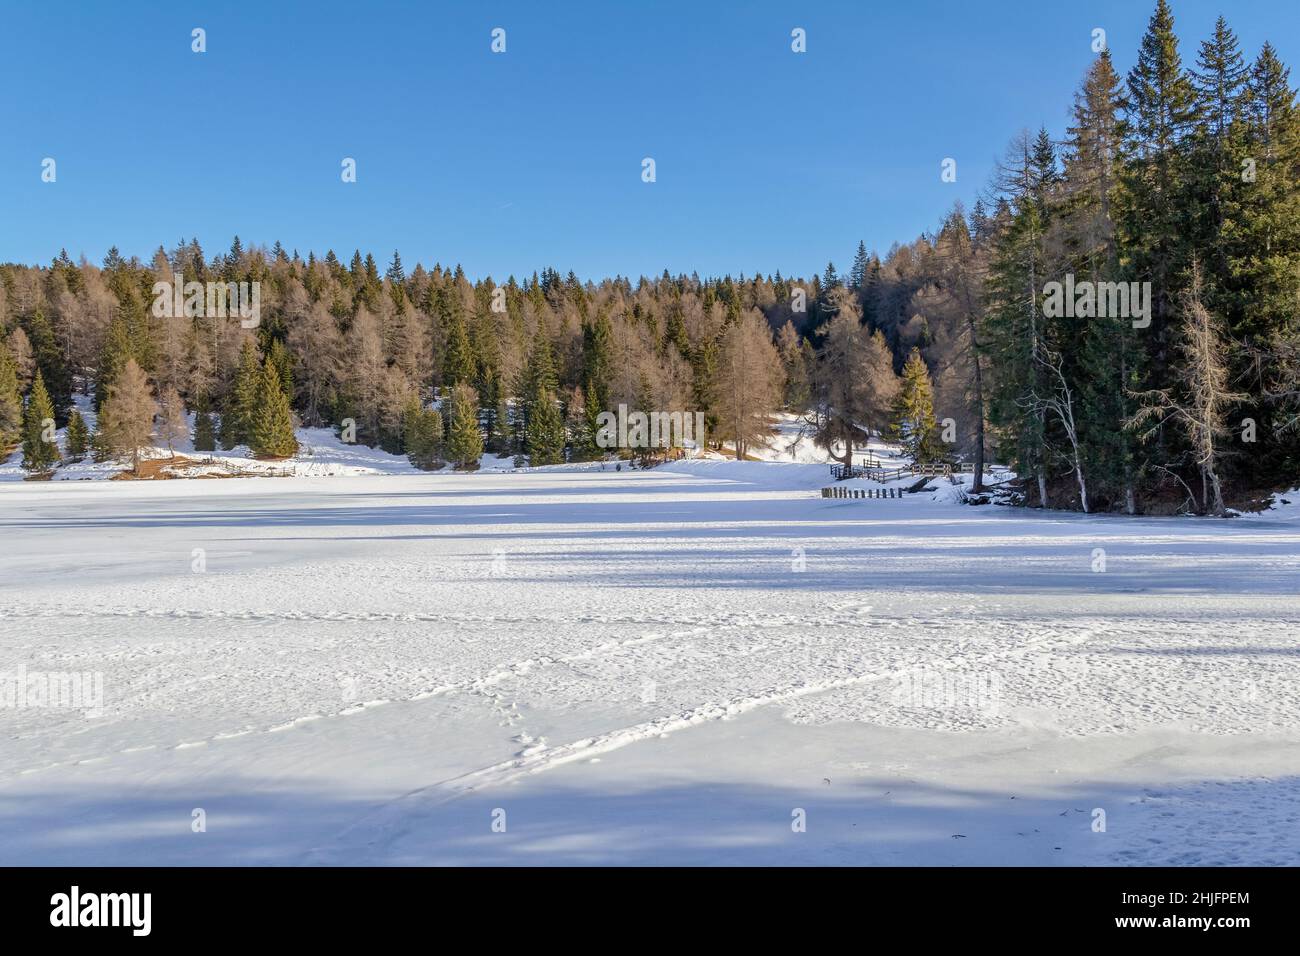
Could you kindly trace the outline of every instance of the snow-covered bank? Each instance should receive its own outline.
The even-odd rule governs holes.
[[[249,476],[312,477],[428,474],[413,467],[405,456],[388,453],[380,448],[346,442],[331,428],[297,428],[298,453],[289,458],[266,461],[251,458],[248,447],[195,451],[192,439],[178,441],[171,448],[155,447],[144,449],[142,457],[162,463],[168,477],[180,478]],[[815,447],[796,415],[782,414],[774,417],[774,432],[769,443],[754,450],[754,459],[786,465],[819,466],[796,473],[785,467],[766,474],[762,470],[743,472],[753,480],[779,484],[794,476],[816,476],[824,482],[828,476],[826,451]],[[534,469],[516,465],[513,457],[486,453],[480,459],[479,472],[544,472],[635,471],[637,466],[628,461],[577,462]],[[63,460],[51,475],[53,481],[109,479],[129,469],[129,462],[118,460],[96,462],[88,455],[77,461]],[[15,449],[0,461],[0,481],[25,480],[29,475],[21,467],[21,449]],[[92,402],[87,396],[77,395],[74,404],[92,430],[97,422]],[[898,455],[898,450],[884,442],[873,442],[867,450],[892,462]],[[723,464],[729,459],[713,451],[700,456],[697,463]],[[59,429],[55,438],[65,453],[67,444],[66,429]],[[174,466],[167,463],[175,454],[191,460]],[[195,423],[194,413],[187,414],[192,436]],[[755,462],[738,463],[751,468]]]
[[[888,863],[1298,862],[1293,831],[1300,749],[1295,630],[1300,531],[1292,521],[1149,520],[950,506],[921,495],[875,502],[820,499],[825,466],[693,461],[642,472],[536,470],[515,474],[4,484],[0,497],[0,672],[102,675],[102,714],[39,705],[0,710],[0,845],[8,862],[777,862]],[[807,832],[791,831],[793,810],[807,811]],[[207,832],[191,831],[193,810],[205,810]],[[506,810],[506,832],[491,830],[496,808]],[[1096,808],[1107,812],[1107,832],[1092,830]]]

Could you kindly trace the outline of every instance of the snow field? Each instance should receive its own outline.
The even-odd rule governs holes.
[[[900,500],[821,500],[824,465],[687,461],[644,473],[538,469],[516,474],[6,484],[0,492],[0,672],[102,673],[103,714],[39,707],[0,709],[0,846],[8,862],[357,863],[695,862],[994,863],[1296,862],[1297,669],[1295,648],[1300,527],[1265,516],[1246,521],[1132,520],[958,506],[922,493]],[[808,811],[808,832],[790,830],[793,809]],[[211,822],[202,835],[189,828],[196,806]],[[496,808],[513,821],[504,834],[489,827]],[[1096,807],[1108,812],[1106,833],[1091,828]],[[1106,571],[1092,571],[1095,548],[1106,550]]]

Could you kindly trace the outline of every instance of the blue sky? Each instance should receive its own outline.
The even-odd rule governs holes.
[[[98,261],[111,244],[146,259],[157,245],[196,235],[210,255],[232,240],[302,249],[372,250],[383,264],[398,247],[406,265],[460,262],[471,276],[527,275],[547,265],[587,277],[673,273],[819,272],[829,258],[845,269],[860,238],[881,251],[933,228],[954,200],[974,201],[1009,138],[1022,126],[1062,135],[1073,93],[1090,60],[1092,28],[1104,27],[1118,69],[1130,67],[1155,0],[1100,2],[877,2],[483,2],[152,3],[119,0],[8,5],[0,44],[0,261],[47,262],[63,247]],[[1173,0],[1185,63],[1223,9],[1251,58],[1268,38],[1300,76],[1300,5],[1290,0]],[[358,182],[340,182],[342,158],[357,159]],[[807,54],[791,53],[790,31],[807,30]],[[190,51],[193,27],[207,29],[207,53]],[[493,27],[506,29],[507,53],[489,51]],[[957,182],[940,182],[940,162],[957,159]],[[44,157],[57,161],[57,183],[40,182]],[[657,182],[641,182],[641,160],[656,160]]]

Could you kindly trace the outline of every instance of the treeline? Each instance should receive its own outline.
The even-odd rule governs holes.
[[[195,448],[243,446],[267,458],[294,453],[293,420],[409,456],[420,467],[473,467],[484,450],[540,464],[640,452],[602,447],[596,418],[603,410],[706,411],[708,436],[742,454],[767,434],[769,413],[781,407],[802,414],[816,440],[846,463],[870,434],[893,434],[921,459],[1004,460],[1022,477],[1029,503],[1094,511],[1223,510],[1224,502],[1295,484],[1300,474],[1300,124],[1288,71],[1268,44],[1248,63],[1224,20],[1184,67],[1168,6],[1159,0],[1133,70],[1122,80],[1103,51],[1082,80],[1064,140],[1023,134],[1014,140],[995,182],[969,212],[957,205],[936,233],[876,256],[861,243],[848,274],[700,278],[697,274],[589,282],[549,269],[521,280],[470,282],[459,267],[405,268],[396,251],[382,273],[374,255],[335,256],[241,245],[209,257],[195,239],[159,249],[147,264],[111,251],[100,266],[62,254],[48,267],[0,266],[0,448],[22,441],[36,472],[53,464],[37,443],[50,418],[83,436],[71,407],[74,388],[93,396],[100,427],[77,443],[100,455],[133,454],[140,443],[186,434],[185,408],[196,413]],[[233,318],[155,315],[155,286],[180,274],[185,283],[260,284],[260,322],[250,330]]]
[[[61,426],[70,419],[74,389],[92,398],[103,422],[121,417],[114,395],[132,395],[135,409],[145,404],[135,371],[125,383],[128,368],[144,374],[160,420],[179,407],[196,412],[195,448],[246,446],[265,458],[293,454],[287,412],[307,427],[334,426],[344,438],[407,454],[421,467],[474,466],[485,450],[539,464],[599,457],[597,417],[603,410],[708,411],[707,432],[742,449],[768,430],[766,415],[781,406],[788,379],[769,322],[804,317],[789,306],[796,282],[780,278],[701,280],[698,276],[585,283],[550,269],[519,282],[469,281],[460,268],[415,266],[408,274],[396,252],[382,275],[373,255],[355,252],[346,267],[331,250],[321,257],[244,246],[237,237],[228,252],[209,257],[194,239],[157,251],[148,266],[111,250],[101,266],[60,255],[49,267],[0,266],[0,308],[7,347],[0,356],[0,441],[7,447],[24,437],[23,404],[33,424],[51,416]],[[246,328],[232,307],[226,317],[155,315],[156,287],[173,283],[178,274],[186,284],[259,284],[260,312],[255,328]],[[806,347],[790,326],[784,338],[802,371]],[[104,443],[104,453],[132,454],[129,439]],[[49,399],[31,411],[37,385]]]

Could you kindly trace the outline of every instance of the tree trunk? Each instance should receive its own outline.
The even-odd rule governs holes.
[[[1208,466],[1203,469],[1203,479],[1207,477],[1212,493],[1212,512],[1215,516],[1222,517],[1226,512],[1226,507],[1222,495],[1220,480],[1212,466]]]
[[[844,427],[843,432],[843,438],[845,449],[843,456],[838,459],[848,471],[851,475],[853,449],[852,434],[850,429]]]
[[[1044,509],[1048,509],[1048,501],[1045,475],[1040,469],[1037,474],[1037,482],[1040,498],[1040,507]]]
[[[973,493],[981,493],[984,489],[982,478],[984,467],[984,425],[982,383],[982,375],[976,335],[976,324],[973,316],[968,314],[967,321],[970,333],[974,372],[973,383],[976,412],[976,442],[974,468],[974,477],[972,489]]]

